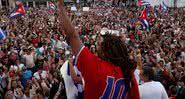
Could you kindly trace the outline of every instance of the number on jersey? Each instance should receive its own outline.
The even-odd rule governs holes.
[[[103,94],[100,98],[101,99],[110,99],[108,98],[115,99],[125,99],[127,92],[129,88],[129,85],[125,86],[124,83],[124,79],[122,78],[115,81],[114,77],[108,76],[107,78],[107,82],[106,80],[107,84]]]

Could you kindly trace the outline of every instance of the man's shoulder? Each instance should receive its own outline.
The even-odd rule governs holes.
[[[154,85],[155,84],[157,86],[163,86],[160,82],[156,81],[152,81]]]
[[[158,88],[156,87],[160,88],[158,87],[162,88],[163,86],[160,82],[156,81],[150,81],[152,82],[148,82],[138,86],[140,87],[138,88],[145,88],[146,86],[151,87],[155,87]]]

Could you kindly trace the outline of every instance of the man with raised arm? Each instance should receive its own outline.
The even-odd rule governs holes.
[[[130,59],[128,53],[127,48],[124,42],[125,41],[122,41],[121,37],[109,34],[104,35],[101,37],[101,41],[98,45],[98,58],[94,55],[85,47],[80,39],[79,35],[75,30],[75,29],[68,18],[65,13],[65,10],[63,6],[63,0],[59,0],[59,8],[60,8],[59,12],[60,20],[63,25],[66,35],[74,53],[76,56],[76,60],[75,64],[81,72],[83,77],[84,77],[85,83],[85,91],[84,95],[85,99],[106,99],[110,98],[117,99],[139,99],[139,96],[138,85],[134,76],[134,71],[136,67],[136,62]]]

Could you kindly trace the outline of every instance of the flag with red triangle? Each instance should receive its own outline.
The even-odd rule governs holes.
[[[140,19],[140,20],[142,24],[145,29],[149,29],[149,24],[147,20],[148,18],[147,12],[146,8],[145,8],[142,13],[139,19]]]
[[[10,19],[13,19],[24,15],[26,12],[23,5],[21,5],[23,4],[19,5],[12,11],[10,15]]]
[[[140,17],[140,20],[143,20],[148,18],[147,12],[146,8],[145,8],[142,13]]]

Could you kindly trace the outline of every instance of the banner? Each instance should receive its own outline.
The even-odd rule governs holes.
[[[88,7],[83,7],[83,11],[87,11],[86,12],[90,10],[90,8]]]
[[[74,7],[71,7],[71,11],[77,11],[77,9],[74,5]]]

